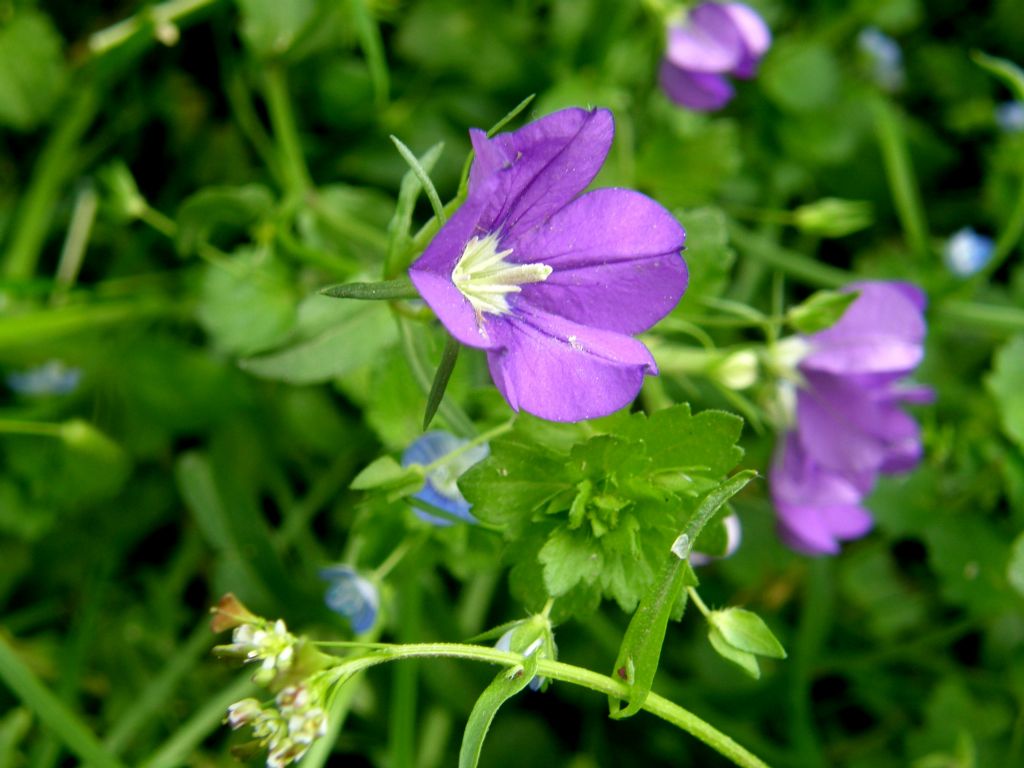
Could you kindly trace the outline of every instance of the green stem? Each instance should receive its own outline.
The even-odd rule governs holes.
[[[913,169],[900,116],[889,102],[880,97],[872,100],[871,105],[874,113],[876,134],[895,205],[909,245],[913,254],[923,260],[930,256],[929,234],[919,189]]]
[[[965,328],[995,333],[1018,333],[1024,331],[1024,309],[1015,307],[959,301],[949,301],[940,305],[937,310],[943,319],[950,322],[953,328],[958,332]]]
[[[341,662],[336,670],[339,680],[353,673],[387,662],[411,658],[460,658],[511,667],[519,666],[524,662],[521,655],[483,646],[442,643],[397,645],[348,643],[319,643],[323,646],[366,647],[377,649],[376,653]],[[742,768],[768,768],[765,763],[726,735],[692,713],[652,692],[641,708],[689,733]],[[628,700],[629,688],[623,682],[585,669],[557,661],[539,660],[536,671],[538,675],[584,687],[602,694]]]
[[[832,603],[830,563],[825,557],[812,562],[805,578],[804,602],[797,633],[791,667],[792,683],[790,687],[791,725],[791,735],[800,765],[809,767],[826,765],[815,729],[812,713],[811,687],[813,680],[813,672],[831,620]]]
[[[415,759],[419,663],[397,666],[393,671],[389,729],[389,764],[395,768],[413,768]],[[397,611],[398,639],[402,641],[421,636],[420,626],[422,594],[418,574],[406,575],[399,588]]]
[[[14,220],[14,229],[3,265],[3,276],[12,279],[27,279],[33,275],[59,198],[65,191],[68,175],[75,164],[74,159],[79,141],[95,117],[100,101],[95,85],[89,83],[78,83],[74,97],[64,111],[63,116],[47,140],[32,173],[30,185],[20,204]]]
[[[706,619],[710,615],[710,611],[699,595],[695,588],[691,587],[687,587],[687,592],[690,599]]]
[[[52,437],[61,438],[64,425],[58,423],[44,422],[36,422],[13,419],[0,419],[0,433],[39,436]]]
[[[149,7],[135,15],[91,35],[88,41],[88,46],[93,55],[101,55],[122,44],[143,30],[175,24],[186,16],[207,6],[214,4],[220,0],[169,0],[171,1]]]
[[[510,420],[494,427],[476,436],[439,458],[424,467],[424,472],[428,474],[479,445],[486,443],[510,431],[514,425],[514,420]]]
[[[0,678],[23,703],[85,764],[97,768],[124,768],[123,764],[102,745],[96,737],[55,694],[45,687],[17,655],[4,635],[0,633]]]
[[[1022,178],[1014,208],[995,245],[992,257],[988,264],[978,273],[978,277],[986,278],[994,274],[1003,263],[1010,255],[1024,233],[1024,178]]]
[[[282,170],[285,175],[288,192],[297,199],[302,199],[312,183],[304,158],[289,95],[286,73],[280,64],[272,64],[267,66],[265,73],[264,90],[270,120],[280,156]]]

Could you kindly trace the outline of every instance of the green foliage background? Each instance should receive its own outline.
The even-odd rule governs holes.
[[[759,339],[749,328],[713,322],[725,300],[766,313],[857,277],[913,279],[929,292],[930,341],[920,379],[936,388],[937,404],[920,410],[927,456],[914,474],[884,481],[870,500],[878,530],[831,560],[796,557],[777,542],[764,483],[755,483],[734,502],[745,532],[740,553],[700,572],[704,600],[756,609],[790,652],[787,661],[765,661],[757,682],[714,654],[696,613],[670,625],[654,690],[681,703],[777,766],[1009,766],[1024,761],[1024,482],[1024,132],[1000,132],[993,109],[1014,92],[970,58],[971,50],[1012,59],[1024,50],[1019,0],[756,1],[776,35],[759,75],[722,114],[698,115],[673,107],[655,85],[663,35],[651,3],[607,0],[172,0],[158,4],[0,1],[0,369],[17,373],[56,360],[82,374],[71,393],[35,398],[0,388],[0,767],[74,765],[66,733],[99,764],[230,766],[229,747],[241,740],[220,725],[226,705],[250,692],[247,674],[210,658],[206,608],[231,589],[259,612],[321,637],[350,637],[347,623],[324,608],[317,568],[341,560],[372,570],[403,541],[412,549],[385,582],[382,636],[400,642],[460,640],[541,607],[541,576],[587,607],[612,598],[557,629],[560,658],[607,673],[638,595],[633,576],[561,568],[579,547],[554,544],[600,524],[590,493],[641,498],[593,466],[621,467],[623,457],[658,470],[658,440],[620,422],[574,446],[527,418],[493,447],[496,460],[513,459],[517,434],[547,446],[558,499],[512,548],[487,527],[430,529],[403,502],[348,488],[359,471],[383,454],[396,455],[419,434],[425,391],[445,341],[414,309],[397,321],[385,304],[335,301],[315,293],[325,284],[399,276],[437,228],[389,134],[420,156],[444,202],[455,197],[468,149],[467,127],[489,127],[531,93],[527,117],[570,105],[611,107],[618,137],[597,184],[636,187],[670,207],[687,228],[691,289],[658,334],[669,347],[687,342],[695,324],[725,348]],[[454,763],[465,718],[495,671],[445,660],[378,668],[351,691],[351,711],[335,744],[306,763],[430,768]],[[723,760],[691,738],[646,715],[611,723],[602,697],[558,684],[543,694],[520,694],[499,712],[482,753],[485,766],[719,765]],[[743,410],[742,466],[766,470],[775,436],[761,426],[756,398],[746,405],[699,376],[668,375],[649,383],[640,402],[651,411],[686,400],[723,457],[711,480],[735,466],[737,421],[714,410]],[[455,431],[508,418],[477,354],[462,354],[438,420]],[[1001,264],[968,280],[953,275],[941,261],[943,239],[966,224],[997,237]],[[855,37],[877,25],[903,45],[907,86],[891,95],[875,87]],[[792,211],[826,197],[870,202],[874,225],[841,238],[795,221]],[[485,522],[516,528],[488,466],[463,484]],[[694,499],[681,492],[638,503],[634,530],[660,547],[673,533],[647,524],[642,513]]]

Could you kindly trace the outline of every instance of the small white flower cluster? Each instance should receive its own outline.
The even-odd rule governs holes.
[[[327,719],[320,694],[313,692],[305,685],[293,685],[283,689],[277,694],[274,707],[264,709],[258,701],[252,698],[244,699],[229,706],[227,720],[233,730],[248,725],[252,727],[254,736],[259,740],[261,746],[268,749],[267,768],[282,768],[303,757],[315,740],[325,735],[327,730]]]
[[[263,685],[269,684],[278,673],[289,671],[295,656],[296,637],[289,632],[284,622],[279,619],[273,623],[262,625],[247,623],[236,627],[232,636],[232,644],[222,647],[225,652],[242,656],[247,661],[260,661],[261,665],[253,677],[254,682]]]

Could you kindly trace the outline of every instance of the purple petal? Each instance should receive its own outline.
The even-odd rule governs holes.
[[[877,375],[900,376],[910,372],[922,359],[926,326],[922,313],[924,296],[913,287],[903,283],[872,282],[850,286],[860,294],[833,327],[809,337],[813,350],[800,364],[802,370],[848,375]]]
[[[525,286],[516,301],[517,308],[529,305],[583,324],[623,333],[634,334],[648,329],[675,307],[687,286],[687,268],[679,253],[685,241],[685,232],[672,215],[655,201],[635,191],[619,189],[599,189],[578,198],[525,238],[509,244],[513,249],[512,260],[544,263],[554,268],[546,281]]]
[[[839,541],[860,537],[869,531],[874,522],[861,503],[865,490],[863,479],[852,480],[842,474],[830,471],[820,465],[805,452],[796,434],[791,432],[787,435],[770,472],[771,492],[776,509],[782,538],[793,548],[809,554],[833,554],[839,551]]]
[[[771,32],[759,14],[747,5],[740,3],[727,3],[720,6],[729,16],[740,36],[744,50],[739,62],[731,71],[733,75],[744,78],[754,77],[761,58],[771,45]]]
[[[675,66],[694,73],[725,73],[734,69],[744,56],[745,46],[739,30],[730,13],[724,6],[714,3],[704,3],[690,11],[682,25],[669,27],[666,54],[666,58]]]
[[[417,290],[446,328],[458,341],[469,346],[488,349],[496,345],[487,333],[490,317],[486,314],[479,323],[474,308],[453,282],[451,274],[467,243],[474,236],[482,233],[476,228],[483,202],[468,199],[463,205],[439,231],[421,257],[412,264],[409,271],[410,278]]]
[[[587,110],[572,108],[562,110],[535,121],[514,132],[501,134],[490,140],[481,137],[478,132],[472,135],[475,150],[482,158],[483,167],[470,175],[478,189],[489,175],[496,180],[497,188],[485,190],[489,202],[478,223],[484,230],[502,232],[505,237],[524,233],[562,208],[585,189],[598,173],[610,149],[614,133],[612,114],[607,109]]]
[[[644,374],[657,374],[656,363],[645,346],[630,336],[588,327],[539,311],[531,312],[529,316],[514,319],[502,318],[495,325],[495,336],[501,338],[506,348],[488,352],[491,375],[496,385],[513,409],[522,410],[551,421],[570,422],[607,415],[629,404],[637,395],[642,385]],[[501,323],[505,331],[496,331]]]
[[[732,99],[734,92],[732,85],[723,77],[719,75],[691,72],[681,69],[665,59],[661,65],[659,76],[661,86],[672,101],[695,111],[710,111],[721,109]]]

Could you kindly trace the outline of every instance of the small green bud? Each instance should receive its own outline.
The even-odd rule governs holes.
[[[754,350],[744,349],[726,355],[712,370],[712,376],[725,387],[735,390],[741,390],[749,388],[757,382],[759,367],[758,358]]]
[[[130,221],[140,218],[149,206],[141,194],[127,165],[121,160],[116,160],[101,169],[97,175],[110,211],[119,219],[125,221]]]
[[[871,226],[873,222],[873,213],[871,203],[864,201],[856,201],[833,198],[825,198],[818,201],[798,207],[793,213],[795,226],[805,232],[832,238],[843,237]]]

